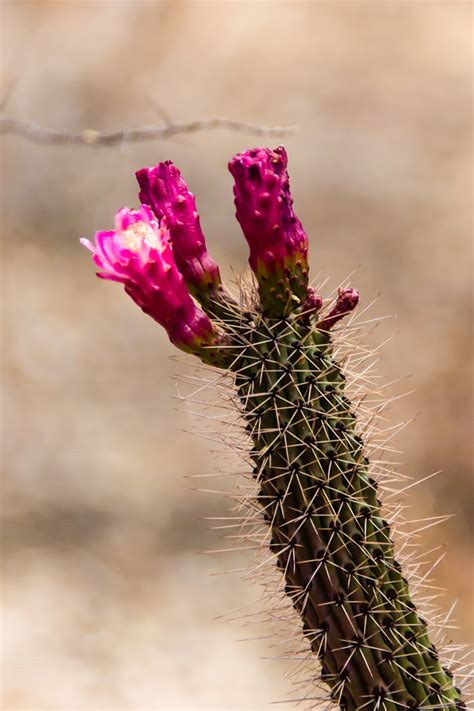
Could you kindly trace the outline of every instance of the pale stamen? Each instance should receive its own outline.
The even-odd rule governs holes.
[[[151,248],[158,249],[163,246],[160,243],[157,232],[152,226],[142,221],[130,225],[127,229],[120,233],[120,238],[124,247],[133,252],[139,252],[141,248],[144,244]]]

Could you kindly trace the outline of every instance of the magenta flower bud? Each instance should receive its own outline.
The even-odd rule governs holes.
[[[302,312],[306,314],[313,314],[317,312],[321,309],[323,304],[323,300],[321,296],[316,292],[314,288],[308,287],[307,291],[307,295],[302,307]]]
[[[216,334],[208,317],[194,302],[189,293],[183,278],[175,263],[168,230],[164,219],[160,226],[149,207],[143,205],[137,210],[121,209],[115,215],[115,230],[97,232],[94,245],[87,239],[81,239],[81,243],[92,252],[94,261],[101,270],[96,274],[101,278],[122,283],[126,292],[142,310],[165,328],[172,343],[187,351],[194,352],[216,343]]]
[[[149,205],[159,220],[165,217],[171,237],[176,264],[191,291],[202,303],[206,303],[221,284],[219,268],[207,251],[205,240],[201,227],[194,196],[189,190],[179,171],[170,160],[151,168],[143,168],[135,173],[140,187],[139,198],[141,203]]]
[[[294,213],[287,169],[287,155],[284,147],[280,146],[273,150],[266,148],[250,150],[236,155],[229,164],[229,169],[235,180],[234,190],[236,214],[250,248],[249,263],[258,280],[262,302],[267,313],[285,312],[292,309],[306,297],[308,268],[307,256],[308,250],[308,239],[301,223]]]
[[[324,319],[317,323],[317,329],[324,331],[328,331],[342,318],[352,311],[357,305],[359,301],[359,292],[352,288],[348,288],[344,289],[339,289],[335,306]]]

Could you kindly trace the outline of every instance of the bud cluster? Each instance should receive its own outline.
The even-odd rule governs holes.
[[[141,205],[138,210],[120,209],[117,214],[115,230],[97,232],[94,246],[88,239],[80,241],[94,253],[94,260],[101,270],[97,276],[123,283],[126,291],[141,308],[165,328],[171,341],[183,350],[195,353],[218,365],[223,363],[223,348],[228,346],[228,338],[222,330],[223,314],[238,313],[237,304],[222,285],[219,268],[208,252],[194,198],[177,167],[169,160],[152,167],[141,168],[136,174]],[[258,148],[237,154],[228,165],[234,180],[236,215],[249,246],[249,263],[258,283],[261,313],[264,317],[272,319],[284,318],[297,311],[307,320],[322,310],[322,299],[308,284],[308,238],[300,221],[294,213],[287,169],[287,155],[283,146],[274,149]],[[333,325],[357,304],[359,294],[354,290],[341,291],[333,309],[317,326],[328,332]],[[211,355],[213,349],[221,352]]]

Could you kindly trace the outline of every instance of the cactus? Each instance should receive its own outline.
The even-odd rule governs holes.
[[[280,570],[286,594],[301,621],[303,640],[311,654],[311,682],[321,681],[334,708],[397,711],[404,709],[466,709],[451,672],[430,638],[428,627],[413,601],[409,584],[395,552],[391,526],[382,513],[376,467],[369,461],[367,444],[362,439],[357,409],[348,397],[346,377],[337,354],[340,321],[356,308],[360,296],[353,288],[340,289],[333,307],[324,309],[322,297],[308,284],[308,239],[293,209],[284,147],[256,149],[235,156],[228,166],[235,180],[236,214],[250,248],[250,264],[259,296],[235,299],[222,284],[217,265],[208,254],[193,196],[175,166],[170,161],[137,172],[142,206],[138,211],[119,210],[114,231],[97,233],[95,245],[84,239],[101,271],[98,276],[123,283],[128,294],[149,315],[163,325],[174,345],[199,357],[205,363],[233,374],[237,403],[251,443],[249,450],[256,492],[248,502],[261,516],[274,565]]]

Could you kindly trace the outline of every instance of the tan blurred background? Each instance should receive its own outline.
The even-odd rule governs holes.
[[[228,158],[241,149],[276,141],[243,133],[217,131],[110,148],[39,146],[11,136],[2,139],[3,325],[3,583],[1,708],[7,711],[149,711],[161,709],[268,709],[291,690],[283,662],[264,658],[276,653],[265,640],[239,642],[240,638],[268,634],[268,629],[213,618],[254,599],[259,591],[236,575],[210,575],[246,564],[247,554],[201,555],[202,551],[226,546],[204,517],[229,514],[229,503],[216,494],[193,492],[196,481],[183,478],[215,470],[214,445],[192,435],[197,420],[177,410],[175,373],[184,372],[163,332],[137,310],[116,285],[97,281],[89,256],[78,244],[79,237],[110,227],[116,208],[137,203],[134,170],[171,157],[181,168],[196,196],[210,248],[228,277],[246,265],[246,247],[233,216]],[[391,408],[392,423],[419,415],[398,437],[408,474],[420,479],[436,469],[444,471],[410,496],[411,518],[455,513],[443,527],[425,531],[425,547],[446,546],[447,554],[434,576],[436,584],[449,588],[445,609],[457,598],[459,629],[447,632],[458,642],[471,641],[472,528],[470,375],[471,341],[470,319],[471,13],[471,3],[431,2],[39,2],[2,3],[2,71],[7,113],[52,127],[108,129],[160,121],[164,110],[172,121],[224,116],[265,125],[297,125],[297,131],[286,139],[296,208],[310,235],[312,268],[330,276],[329,289],[360,265],[351,282],[360,288],[364,305],[381,293],[372,314],[395,316],[380,325],[377,342],[394,333],[378,369],[390,379],[412,376],[397,389],[417,391]]]

